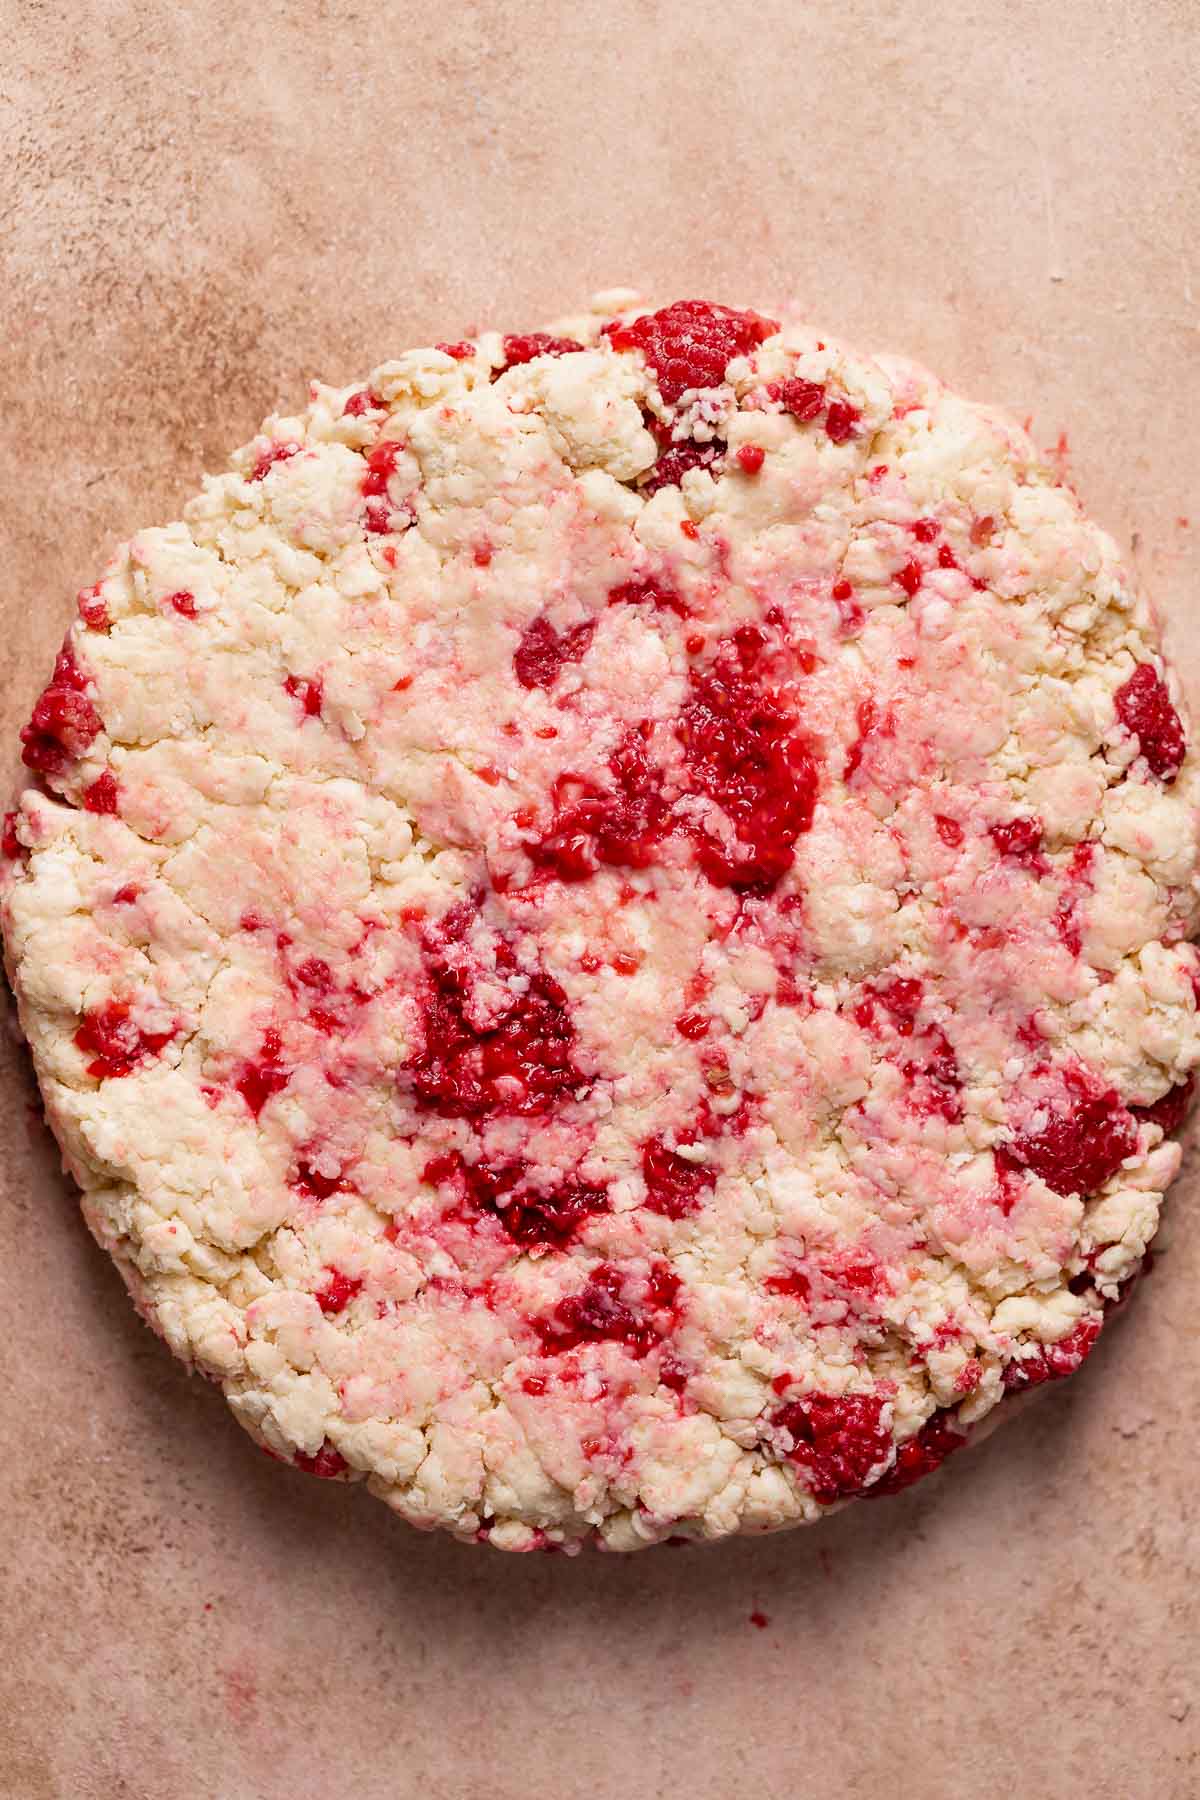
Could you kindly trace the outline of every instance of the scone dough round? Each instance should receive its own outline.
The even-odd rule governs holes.
[[[1180,1150],[1173,1140],[1199,1056],[1195,764],[1155,624],[1106,537],[1019,427],[901,359],[864,357],[811,330],[696,301],[650,311],[617,293],[548,332],[414,349],[351,388],[313,385],[305,411],[272,419],[169,527],[139,532],[88,591],[24,736],[26,762],[42,777],[4,827],[3,914],[9,969],[48,1111],[94,1232],[171,1348],[212,1378],[262,1447],[318,1476],[360,1479],[407,1520],[512,1549],[717,1537],[810,1521],[851,1496],[892,1492],[939,1464],[1007,1394],[1077,1368],[1145,1257]]]

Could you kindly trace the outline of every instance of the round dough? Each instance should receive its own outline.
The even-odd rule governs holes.
[[[864,358],[810,330],[695,301],[648,312],[618,292],[553,331],[414,349],[351,389],[313,385],[303,413],[273,418],[170,526],[138,533],[88,591],[24,737],[26,762],[45,778],[6,822],[3,902],[8,964],[48,1110],[95,1233],[172,1349],[214,1379],[261,1446],[317,1476],[359,1478],[408,1520],[511,1549],[716,1537],[809,1521],[853,1495],[892,1492],[939,1464],[1007,1394],[1077,1368],[1153,1237],[1197,1060],[1196,771],[1153,620],[1104,535],[1018,427],[898,358]]]

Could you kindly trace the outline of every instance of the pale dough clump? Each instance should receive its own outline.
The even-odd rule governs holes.
[[[1195,763],[1153,620],[1102,533],[1016,425],[896,358],[867,359],[808,330],[693,301],[650,312],[619,293],[547,333],[418,349],[266,426],[168,527],[139,532],[89,591],[24,737],[26,762],[45,779],[6,823],[2,904],[8,963],[44,1097],[93,1230],[172,1349],[220,1382],[238,1419],[272,1453],[318,1475],[359,1477],[408,1520],[514,1549],[597,1540],[613,1548],[798,1524],[859,1493],[890,1492],[936,1466],[1007,1393],[1075,1369],[1143,1260],[1180,1155],[1173,1140],[1197,1061]]]

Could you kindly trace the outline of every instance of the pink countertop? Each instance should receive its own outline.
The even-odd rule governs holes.
[[[277,403],[297,403],[310,373],[345,381],[402,347],[486,323],[530,327],[613,283],[763,306],[795,299],[832,332],[925,359],[964,390],[1031,414],[1041,442],[1068,430],[1075,480],[1164,609],[1194,703],[1200,703],[1200,504],[1197,497],[1196,102],[1200,17],[1190,0],[824,0],[565,8],[537,0],[450,6],[119,1],[61,16],[20,0],[0,90],[0,172],[9,342],[0,362],[5,537],[0,665],[5,745],[29,710],[74,602],[118,535],[173,514],[198,477]],[[413,1534],[361,1494],[297,1477],[259,1457],[203,1382],[189,1379],[133,1316],[117,1278],[85,1235],[11,1031],[4,1037],[0,1517],[0,1794],[13,1800],[395,1800],[732,1800],[732,1796],[1184,1800],[1200,1791],[1196,1415],[1200,1408],[1195,1162],[1176,1189],[1157,1271],[1085,1370],[920,1490],[789,1537],[629,1558],[511,1558]]]

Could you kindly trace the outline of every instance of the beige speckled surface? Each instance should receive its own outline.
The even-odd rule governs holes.
[[[1042,442],[1068,427],[1077,482],[1164,607],[1195,705],[1200,702],[1195,411],[1200,317],[1193,293],[1199,15],[1192,0],[764,0],[753,7],[617,1],[570,9],[530,0],[455,9],[324,0],[301,6],[114,0],[65,12],[26,0],[5,10],[19,40],[0,70],[0,245],[10,340],[0,356],[5,537],[0,675],[6,745],[31,705],[73,603],[116,535],[173,512],[198,475],[314,373],[346,380],[398,348],[485,322],[531,326],[613,281],[762,305],[793,297],[835,332],[923,358],[964,390],[1032,413]],[[2,1061],[0,1463],[0,1795],[10,1800],[276,1800],[354,1794],[364,1800],[725,1800],[731,1796],[1184,1800],[1200,1791],[1195,1412],[1200,1399],[1195,1165],[1176,1190],[1159,1268],[1083,1373],[917,1492],[781,1539],[633,1558],[507,1558],[415,1536],[361,1496],[274,1468],[140,1325],[78,1219],[10,1030]]]

